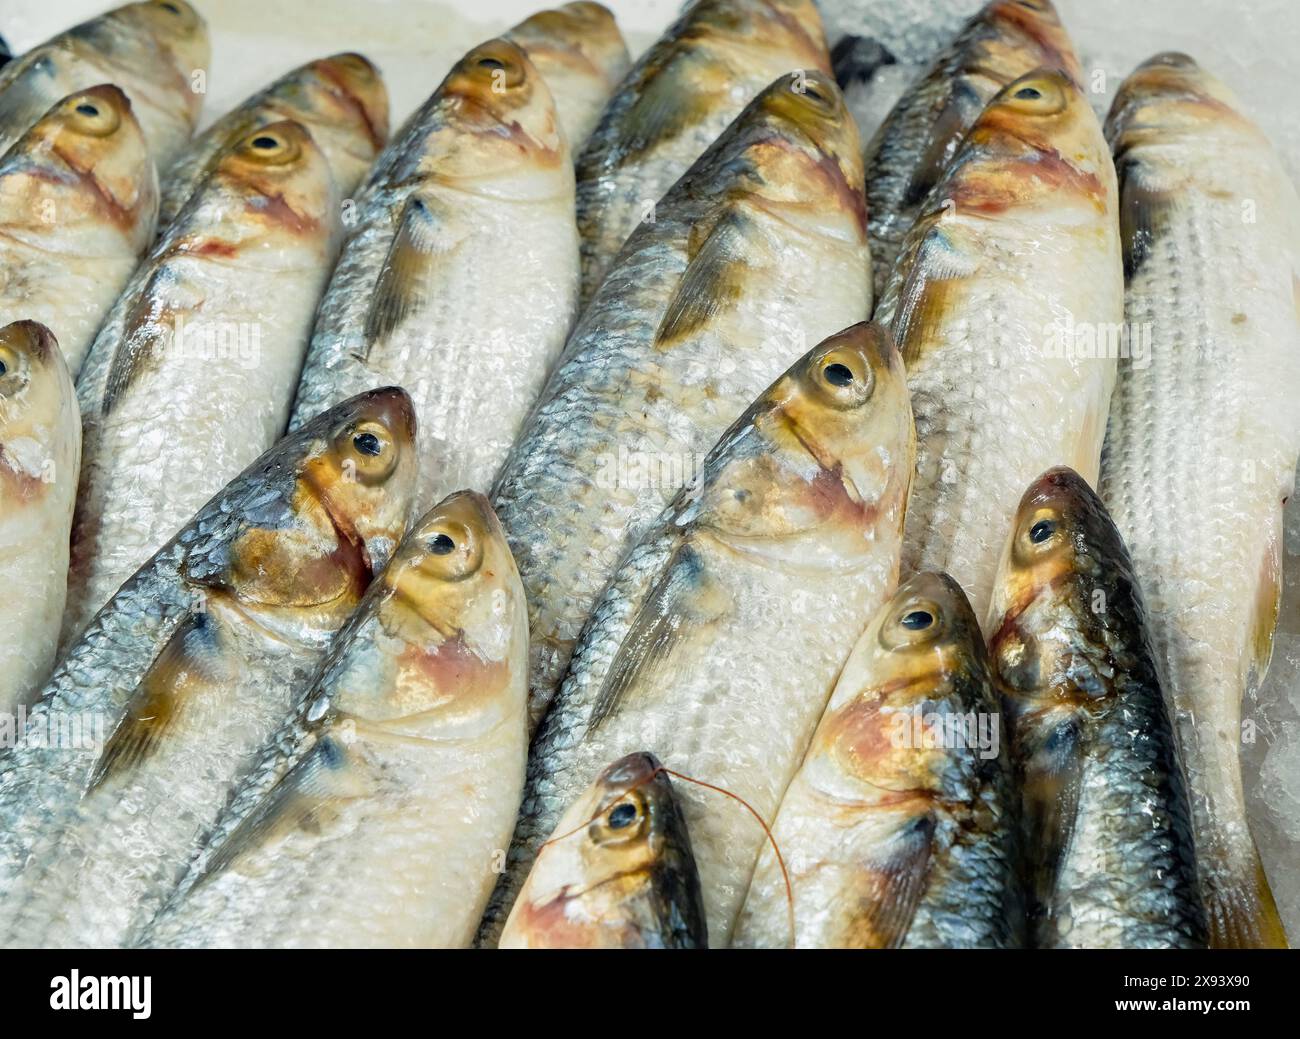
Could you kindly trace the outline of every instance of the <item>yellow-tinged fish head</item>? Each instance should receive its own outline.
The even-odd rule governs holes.
[[[754,198],[789,221],[852,241],[865,240],[867,218],[861,145],[857,127],[832,76],[813,70],[795,70],[770,84],[737,120],[737,131],[748,136],[745,158],[755,179]]]
[[[1060,466],[1046,472],[1029,487],[1021,501],[1000,562],[992,603],[990,648],[995,660],[1003,695],[1026,706],[1070,708],[1105,702],[1111,692],[1117,654],[1145,636],[1140,592],[1122,539],[1097,495],[1074,470]]]
[[[914,461],[915,436],[903,365],[887,329],[864,321],[826,339],[797,362],[752,405],[720,443],[728,452],[727,470],[708,480],[700,502],[701,519],[733,544],[758,554],[797,559],[800,566],[837,566],[872,551],[876,533],[900,529]],[[729,449],[745,441],[745,450]]]
[[[687,830],[669,778],[653,755],[641,752],[627,755],[607,767],[565,813],[550,840],[543,845],[507,921],[499,945],[503,948],[697,948],[707,946],[706,920],[698,876]]]
[[[1093,110],[1079,88],[1066,73],[1056,69],[1037,69],[1008,84],[990,102],[969,133],[954,162],[954,168],[945,182],[947,196],[959,211],[991,215],[1015,208],[1045,206],[1055,209],[1077,200],[1099,212],[1115,209],[1115,176],[1110,154]]]
[[[614,15],[604,6],[591,0],[578,0],[556,8],[539,11],[510,30],[510,38],[525,48],[531,60],[542,69],[550,64],[603,79],[611,89],[626,71],[629,62],[626,44]]]
[[[336,189],[328,163],[308,130],[294,120],[280,120],[247,133],[222,155],[209,180],[243,202],[241,218],[248,220],[262,232],[311,239],[332,237],[337,213]],[[234,252],[240,243],[213,236],[205,239],[198,251],[216,255],[224,248]]]
[[[59,474],[52,470],[52,465],[63,460],[58,450],[60,437],[80,433],[72,381],[59,346],[50,330],[38,322],[23,320],[0,327],[0,512],[8,512],[15,504],[23,505],[43,499]]]
[[[334,630],[352,610],[376,574],[385,567],[402,536],[414,496],[417,471],[414,407],[404,390],[392,387],[362,393],[324,412],[282,441],[257,463],[270,499],[286,502],[286,508],[265,507],[245,522],[209,573],[199,568],[203,560],[186,565],[190,579],[227,589],[242,602],[261,607],[264,625],[269,614],[291,625]]]
[[[103,84],[72,94],[58,102],[13,148],[26,159],[21,171],[31,177],[27,227],[39,228],[50,224],[43,200],[53,201],[59,224],[67,227],[89,219],[110,227],[141,249],[150,241],[158,200],[157,179],[144,136],[127,97],[117,86]],[[10,211],[21,214],[22,206]]]
[[[344,52],[312,62],[303,68],[302,75],[293,84],[295,96],[290,99],[290,116],[297,118],[296,108],[310,121],[336,130],[339,137],[346,140],[348,154],[370,160],[383,148],[389,133],[389,97],[383,78],[376,66],[362,55],[354,52]]]
[[[844,667],[825,719],[819,728],[810,755],[833,762],[837,773],[849,777],[858,789],[854,798],[900,806],[910,794],[924,811],[929,797],[942,795],[950,784],[951,741],[939,738],[949,725],[959,720],[965,728],[972,712],[989,711],[992,704],[989,666],[981,630],[963,590],[947,573],[921,572],[904,582],[868,625]]]
[[[395,684],[383,686],[377,701],[364,690],[345,687],[333,705],[351,715],[379,723],[425,715],[438,726],[463,726],[512,714],[522,723],[525,702],[528,635],[524,591],[502,528],[486,498],[472,491],[453,493],[424,515],[400,545],[375,590],[375,615],[390,640],[383,643],[395,657]]]
[[[158,43],[172,54],[177,68],[185,72],[206,68],[210,58],[210,43],[207,24],[196,8],[184,0],[146,0],[139,3],[130,4],[118,10],[130,21],[146,30]]]
[[[1239,101],[1231,90],[1188,55],[1177,52],[1166,52],[1156,55],[1137,67],[1121,84],[1106,120],[1106,132],[1118,165],[1133,147],[1155,140],[1166,141],[1182,131],[1202,135],[1208,128],[1218,126],[1238,128],[1253,127],[1239,112]]]
[[[439,88],[442,120],[427,141],[425,171],[443,180],[484,183],[518,177],[520,172],[538,171],[544,181],[571,166],[570,154],[549,87],[521,47],[504,39],[492,39],[468,52],[453,68]]]
[[[790,56],[790,67],[809,67],[830,73],[829,56],[821,17],[813,0],[700,0],[688,9],[683,22],[687,27],[681,38],[692,47],[703,47],[738,61],[746,60],[746,51],[763,50]]]
[[[1083,74],[1072,42],[1051,0],[996,0],[984,8],[979,17],[993,29],[992,39],[986,43],[987,59],[997,68],[1024,69],[1026,56],[1031,58],[1030,64],[1048,68],[1057,68],[1067,73],[1076,84],[1083,85]]]

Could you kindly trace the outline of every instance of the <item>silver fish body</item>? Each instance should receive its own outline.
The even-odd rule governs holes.
[[[1300,390],[1300,331],[1296,303],[1300,274],[1300,201],[1273,148],[1228,89],[1184,54],[1159,55],[1138,68],[1121,87],[1107,123],[1121,177],[1121,211],[1127,272],[1126,317],[1132,348],[1123,362],[1107,433],[1099,491],[1130,550],[1149,607],[1156,654],[1171,701],[1192,795],[1201,883],[1215,946],[1280,946],[1287,940],[1247,824],[1241,773],[1242,697],[1262,680],[1268,666],[1281,582],[1282,504],[1292,492],[1300,433],[1294,401]]]
[[[64,643],[71,641],[125,580],[155,552],[199,506],[278,438],[288,417],[292,390],[306,349],[312,316],[336,251],[338,230],[337,198],[327,164],[308,133],[296,123],[282,122],[257,129],[228,149],[208,179],[150,252],[97,335],[78,383],[85,447],[74,536]]]
[[[120,945],[152,916],[256,751],[285,718],[293,692],[305,686],[332,638],[362,595],[371,573],[385,562],[405,526],[415,474],[411,404],[400,390],[386,389],[351,400],[278,444],[217,495],[120,590],[58,664],[15,747],[0,759],[0,832],[0,942],[6,946]],[[379,456],[368,453],[370,436],[385,444]]]
[[[323,668],[290,721],[271,741],[202,847],[198,860],[140,944],[230,947],[443,947],[468,945],[496,877],[492,863],[514,827],[526,756],[526,611],[521,587],[498,523],[481,495],[459,492],[420,519],[332,646]]]
[[[764,387],[814,342],[868,316],[870,289],[857,136],[833,82],[818,73],[807,73],[808,92],[797,94],[784,79],[766,90],[662,201],[656,222],[639,229],[571,336],[559,363],[507,461],[492,493],[528,592],[531,630],[530,711],[535,723],[549,702],[583,623],[621,557],[696,472],[706,451]]]
[[[862,323],[825,340],[776,381],[723,436],[705,461],[698,486],[685,489],[627,555],[591,615],[562,685],[533,742],[521,818],[498,899],[507,904],[561,814],[604,763],[638,747],[650,747],[668,768],[736,794],[764,818],[771,818],[809,740],[844,657],[859,631],[896,583],[902,519],[911,471],[913,434],[901,361],[886,331]],[[727,943],[763,839],[763,829],[737,804],[688,784],[678,790],[699,869],[711,942]]]
[[[415,399],[421,425],[422,483],[420,506],[426,508],[456,488],[488,489],[561,349],[573,319],[577,287],[577,234],[573,219],[573,171],[548,89],[520,47],[495,39],[469,52],[380,158],[358,200],[357,218],[320,307],[294,405],[291,427],[299,425],[338,400],[375,385],[401,384]]]
[[[909,509],[902,569],[946,572],[962,585],[978,618],[985,619],[1003,536],[1025,486],[1052,465],[1066,464],[1095,481],[1116,364],[1116,339],[1122,318],[1123,284],[1114,171],[1096,117],[1079,88],[1060,70],[1041,70],[1006,86],[978,119],[909,235],[875,319],[891,325],[907,366],[918,436],[917,473]]]
[[[53,664],[66,590],[68,543],[79,463],[81,426],[72,381],[57,342],[49,330],[36,322],[16,322],[0,328],[0,577],[7,592],[0,606],[0,628],[5,634],[0,643],[0,726],[19,705],[25,705],[45,681]]]

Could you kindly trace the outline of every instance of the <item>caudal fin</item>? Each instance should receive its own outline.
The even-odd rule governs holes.
[[[1206,906],[1210,932],[1211,948],[1289,948],[1288,941],[1263,866],[1255,853],[1253,876],[1216,877],[1206,888]]]

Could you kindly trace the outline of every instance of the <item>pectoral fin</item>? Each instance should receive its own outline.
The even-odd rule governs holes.
[[[399,216],[396,232],[376,283],[364,331],[367,352],[406,321],[425,310],[432,301],[433,272],[455,249],[456,241],[448,236],[445,228],[429,202],[416,193],[408,198]]]
[[[151,276],[124,319],[121,337],[113,355],[106,379],[101,411],[104,416],[110,414],[128,390],[154,362],[166,347],[173,333],[175,316],[164,302],[166,288],[173,278],[164,266]]]
[[[698,330],[722,311],[733,306],[742,294],[743,272],[749,260],[750,252],[745,241],[747,218],[733,210],[721,216],[706,233],[696,236],[690,247],[690,260],[667,307],[656,335],[656,344],[663,350]]]
[[[845,944],[860,948],[896,948],[902,945],[909,931],[927,882],[934,834],[934,820],[927,815],[912,820],[902,828],[876,858],[863,864],[856,906],[844,907],[849,928]]]
[[[218,633],[207,614],[193,614],[176,630],[143,677],[127,704],[125,712],[106,744],[88,786],[88,794],[110,780],[126,776],[150,758],[183,718],[194,698],[223,684],[226,676]]]
[[[251,851],[279,840],[295,831],[320,833],[328,829],[338,807],[347,802],[371,796],[376,792],[374,779],[341,738],[334,734],[325,734],[306,754],[267,794],[260,804],[235,828],[210,857],[195,886],[211,878]]]
[[[959,250],[942,224],[946,211],[940,209],[919,219],[909,235],[909,241],[897,262],[904,273],[895,297],[889,301],[886,311],[892,323],[892,330],[905,364],[913,363],[926,353],[935,340],[936,331],[957,304],[963,280],[973,274],[977,265]]]
[[[1037,927],[1045,915],[1050,914],[1060,869],[1072,841],[1079,802],[1083,760],[1077,718],[1069,717],[1053,728],[1023,762],[1021,778],[1023,850],[1032,902],[1030,909],[1030,927]]]
[[[1179,207],[1185,193],[1156,181],[1151,171],[1138,162],[1130,160],[1120,162],[1120,221],[1124,269],[1126,280],[1135,274]]]
[[[684,543],[671,556],[622,640],[591,713],[588,728],[592,731],[615,712],[633,687],[651,682],[658,671],[666,667],[676,648],[685,636],[716,620],[727,610],[726,593],[714,584],[696,550]]]

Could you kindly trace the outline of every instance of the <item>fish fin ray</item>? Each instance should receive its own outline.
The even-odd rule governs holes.
[[[910,929],[927,882],[933,844],[934,820],[928,815],[915,819],[896,835],[882,860],[867,863],[865,888],[854,925],[855,930],[862,929],[862,938],[872,947],[897,948],[903,943]]]
[[[375,343],[384,339],[407,320],[423,311],[430,303],[431,271],[455,249],[456,242],[450,241],[429,201],[414,193],[406,201],[399,216],[395,234],[376,282],[364,329],[364,341],[367,354]]]
[[[723,214],[712,226],[706,235],[699,238],[691,250],[691,258],[676,287],[656,333],[656,344],[662,348],[671,345],[701,328],[712,318],[739,299],[742,293],[741,270],[748,252],[745,241],[746,218],[732,210]]]

